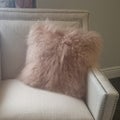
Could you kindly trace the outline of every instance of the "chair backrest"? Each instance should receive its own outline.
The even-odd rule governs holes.
[[[87,11],[75,10],[65,10],[45,9],[14,9],[16,8],[11,9],[1,8],[0,11],[0,49],[1,55],[1,79],[11,79],[16,77],[19,73],[24,65],[26,53],[26,37],[29,31],[31,25],[35,23],[37,20],[42,21],[46,19],[47,18],[51,20],[53,20],[60,24],[64,25],[62,26],[69,25],[74,25],[78,27],[80,27],[85,30],[88,30],[88,20],[89,14]]]

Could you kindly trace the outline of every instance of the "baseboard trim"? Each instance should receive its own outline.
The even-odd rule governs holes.
[[[101,69],[103,73],[107,76],[108,79],[119,77],[120,77],[120,66],[117,66],[113,67],[105,68]]]

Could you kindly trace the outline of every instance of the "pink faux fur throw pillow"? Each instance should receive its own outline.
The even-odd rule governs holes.
[[[100,51],[101,41],[100,37],[97,33],[93,32],[84,32],[81,30],[77,28],[61,28],[56,25],[52,22],[43,22],[43,24],[35,23],[37,24],[33,25],[28,36],[27,43],[28,47],[27,51],[26,60],[25,66],[21,73],[19,77],[23,82],[30,86],[39,88],[64,94],[72,96],[72,97],[81,98],[85,97],[86,83],[87,76],[88,72],[89,69],[96,66],[97,64],[98,58]]]

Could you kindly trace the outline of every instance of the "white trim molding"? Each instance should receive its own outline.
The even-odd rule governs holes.
[[[104,68],[100,70],[106,75],[108,79],[119,77],[120,77],[120,66],[113,66],[115,67]]]

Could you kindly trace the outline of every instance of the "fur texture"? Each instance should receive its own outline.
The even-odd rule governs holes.
[[[25,66],[21,73],[19,77],[23,82],[33,87],[35,87],[43,89],[61,93],[72,96],[77,98],[81,98],[85,96],[86,82],[87,75],[88,71],[91,67],[95,67],[97,64],[98,58],[100,51],[101,41],[100,37],[97,33],[93,32],[83,32],[82,30],[73,28],[65,28],[63,29],[57,26],[55,26],[53,22],[44,22],[43,24],[39,24],[39,23],[36,24],[32,27],[28,36],[27,43],[28,47],[27,51],[26,62]]]

